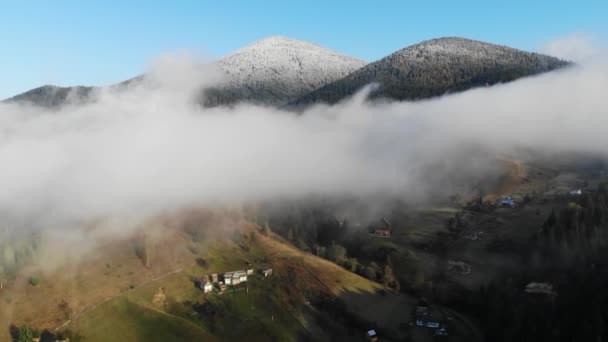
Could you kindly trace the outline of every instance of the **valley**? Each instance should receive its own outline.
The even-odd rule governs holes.
[[[212,341],[495,342],[527,341],[608,342],[608,142],[605,94],[608,83],[606,48],[585,35],[575,34],[539,45],[560,30],[543,28],[550,19],[570,23],[576,16],[554,16],[557,6],[506,6],[502,9],[461,11],[459,4],[416,11],[420,4],[376,6],[353,18],[348,13],[370,6],[321,4],[242,4],[238,6],[192,2],[175,13],[168,7],[149,17],[144,14],[158,4],[132,4],[113,15],[101,8],[81,10],[60,3],[39,10],[65,20],[30,20],[30,34],[18,19],[11,23],[28,39],[12,41],[0,67],[19,81],[8,76],[0,111],[0,342]],[[18,12],[36,19],[38,11],[22,9]],[[511,7],[514,12],[508,21],[499,19]],[[186,43],[193,51],[175,50]],[[528,25],[514,25],[528,17]]]
[[[577,198],[568,198],[568,189],[580,188],[593,193],[601,181],[601,171],[565,165],[553,166],[517,163],[512,168],[507,162],[502,181],[490,185],[482,199],[446,199],[442,206],[418,208],[395,205],[383,215],[390,226],[390,237],[371,236],[366,225],[341,217],[344,222],[337,221],[330,206],[324,204],[324,209],[300,205],[299,210],[312,210],[313,214],[305,214],[306,226],[294,216],[288,221],[259,205],[220,210],[192,209],[152,220],[149,226],[127,239],[108,241],[83,257],[66,257],[60,267],[51,271],[38,268],[37,263],[27,262],[4,278],[0,296],[3,303],[0,318],[15,327],[25,327],[87,341],[126,340],[232,340],[246,337],[250,340],[331,340],[337,337],[363,341],[366,329],[373,329],[385,340],[435,341],[446,337],[435,335],[434,329],[415,326],[415,311],[423,299],[447,328],[450,341],[482,341],[488,333],[474,307],[462,300],[476,301],[477,291],[509,277],[508,291],[521,291],[530,282],[551,282],[559,293],[563,290],[555,276],[542,276],[545,263],[543,253],[550,253],[536,242],[551,212]],[[224,292],[205,293],[194,285],[203,275],[250,267],[256,271],[245,284],[231,286]],[[494,208],[495,201],[508,193],[518,203],[515,208]],[[308,245],[305,233],[320,229],[316,247]],[[571,248],[566,260],[572,265],[579,263],[576,249]],[[271,266],[274,275],[264,278],[258,271]],[[13,329],[2,330],[2,339],[8,339]],[[281,215],[292,215],[298,212],[280,210]],[[32,276],[40,279],[38,284],[32,285]],[[450,263],[466,265],[451,268]]]

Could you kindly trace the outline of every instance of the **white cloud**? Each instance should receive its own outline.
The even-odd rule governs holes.
[[[596,39],[593,35],[582,33],[575,33],[562,37],[561,37],[547,43],[542,47],[541,52],[550,55],[576,62],[582,62],[599,56],[600,52],[596,43]]]
[[[608,64],[585,65],[501,85],[414,103],[365,104],[358,97],[332,107],[318,106],[300,115],[269,108],[243,105],[232,108],[201,109],[190,101],[199,85],[218,82],[214,71],[190,62],[170,59],[153,70],[151,80],[125,93],[102,92],[97,103],[50,112],[13,105],[0,105],[0,205],[0,212],[5,222],[22,227],[52,227],[102,217],[151,215],[159,211],[201,204],[275,198],[279,196],[299,196],[311,193],[334,195],[352,193],[364,196],[380,192],[418,199],[437,192],[446,194],[462,181],[496,171],[489,161],[493,156],[510,155],[518,158],[517,147],[528,147],[549,152],[568,150],[605,155],[608,144],[608,108],[604,93],[608,86]]]

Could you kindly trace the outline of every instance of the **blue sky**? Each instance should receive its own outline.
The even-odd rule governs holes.
[[[261,38],[278,34],[309,41],[364,59],[373,60],[411,44],[427,39],[443,36],[460,36],[492,42],[529,50],[537,50],[546,42],[574,32],[588,33],[604,37],[608,35],[608,1],[522,1],[514,0],[492,3],[488,1],[328,1],[273,1],[177,1],[112,1],[26,1],[0,1],[0,98],[5,98],[43,84],[72,85],[100,85],[120,81],[142,73],[152,60],[162,54],[187,50],[216,58]]]

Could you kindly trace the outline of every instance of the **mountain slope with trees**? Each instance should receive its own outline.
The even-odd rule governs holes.
[[[508,47],[462,38],[449,37],[430,40],[408,47],[370,64],[335,82],[327,85],[290,104],[296,106],[305,106],[317,103],[333,104],[352,95],[367,85],[373,83],[379,84],[379,88],[369,95],[373,98],[387,98],[397,100],[410,100],[423,99],[477,87],[512,81],[522,77],[533,75],[554,70],[571,64],[554,57],[519,50]]]

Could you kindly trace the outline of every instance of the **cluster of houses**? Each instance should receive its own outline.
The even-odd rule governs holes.
[[[517,205],[516,201],[510,196],[505,196],[500,199],[497,203],[498,206],[511,208],[515,208]],[[567,191],[568,196],[582,196],[584,192],[582,189],[578,188],[576,189],[572,189]]]
[[[448,330],[447,323],[443,314],[440,310],[436,310],[429,306],[427,302],[423,299],[421,299],[416,308],[415,317],[415,326],[422,327],[434,329],[434,336],[448,336]]]
[[[227,288],[227,286],[235,286],[247,282],[247,277],[254,274],[254,269],[250,267],[250,269],[227,272],[222,275],[215,273],[210,275],[206,275],[197,280],[196,284],[205,294],[213,291],[215,284],[219,288],[220,292],[224,292]],[[261,270],[261,275],[265,277],[272,275],[272,269],[267,267]]]

